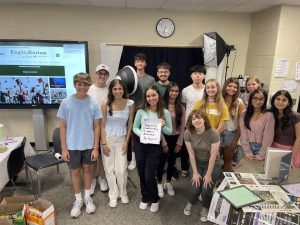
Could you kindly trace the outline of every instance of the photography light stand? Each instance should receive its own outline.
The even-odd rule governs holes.
[[[234,48],[234,45],[225,45],[226,53],[225,52],[226,56],[226,60],[225,75],[225,82],[227,78],[227,74],[229,66],[228,65],[230,52],[237,49]]]

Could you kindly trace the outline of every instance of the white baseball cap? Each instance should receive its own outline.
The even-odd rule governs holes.
[[[101,70],[106,70],[109,74],[109,67],[107,65],[103,64],[99,64],[96,68],[96,72],[100,71]]]

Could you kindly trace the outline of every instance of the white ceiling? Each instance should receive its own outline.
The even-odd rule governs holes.
[[[245,13],[251,13],[259,11],[276,6],[281,5],[293,5],[300,6],[300,0],[0,0],[0,4],[3,3],[13,3],[36,4],[44,4],[67,5],[88,6],[101,7],[124,8],[146,9],[167,10],[174,10],[195,11],[218,12]]]

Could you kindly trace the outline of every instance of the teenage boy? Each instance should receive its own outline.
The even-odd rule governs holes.
[[[72,209],[70,213],[70,217],[78,217],[81,213],[82,206],[85,205],[86,211],[89,214],[95,212],[96,208],[90,195],[91,180],[92,180],[90,169],[92,163],[95,163],[99,156],[100,123],[100,120],[102,116],[98,102],[87,94],[87,93],[92,82],[89,74],[83,73],[79,73],[74,76],[73,81],[76,93],[63,100],[58,110],[57,117],[60,118],[60,134],[63,160],[68,162],[71,174],[73,190],[75,195],[75,201]],[[82,198],[81,189],[81,173],[83,174],[84,192],[84,199]]]
[[[154,83],[154,87],[155,85],[159,90],[160,93],[162,97],[164,96],[166,89],[166,88],[170,81],[169,80],[170,72],[171,68],[169,64],[165,62],[161,62],[157,67],[157,76],[159,80]]]
[[[190,75],[192,80],[192,84],[186,87],[182,90],[182,102],[185,106],[186,110],[185,117],[185,121],[186,123],[189,116],[189,115],[193,109],[195,103],[200,100],[202,99],[204,92],[205,86],[203,83],[206,73],[207,72],[205,67],[201,65],[195,65],[190,68]],[[186,148],[182,148],[181,155],[182,178],[183,177],[187,177],[188,175],[189,163],[189,157]]]
[[[136,68],[136,71],[138,80],[138,84],[136,92],[131,96],[131,99],[134,100],[135,108],[135,112],[137,111],[138,107],[142,104],[144,93],[148,87],[154,83],[155,79],[151,76],[147,74],[146,75],[145,69],[147,65],[147,58],[145,54],[143,53],[137,53],[134,58],[134,64]],[[133,171],[136,167],[136,162],[134,150],[133,146],[128,150],[132,149],[132,155],[130,164],[128,165],[128,169]],[[133,138],[131,138],[131,145],[133,145]]]
[[[89,87],[88,95],[89,95],[96,99],[100,106],[101,107],[103,100],[107,98],[108,92],[107,81],[109,77],[109,68],[106,64],[101,64],[96,67],[95,76],[95,83]],[[91,187],[91,195],[93,195],[95,190],[96,184],[96,174],[97,168],[98,166],[99,173],[98,180],[100,188],[101,191],[104,192],[108,191],[108,186],[106,178],[102,160],[101,151],[100,152],[98,160],[97,158],[97,163],[92,164],[91,167],[92,182]],[[101,150],[102,145],[100,145],[99,148]]]

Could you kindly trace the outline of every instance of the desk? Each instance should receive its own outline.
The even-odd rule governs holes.
[[[7,168],[7,163],[11,152],[19,147],[20,147],[22,141],[24,137],[11,137],[6,140],[2,141],[1,144],[5,144],[8,149],[3,153],[0,153],[0,169],[1,173],[0,180],[0,192],[4,187],[9,181],[9,178]],[[36,154],[32,147],[28,141],[26,141],[24,150],[25,156],[25,157],[29,156],[34,155]]]
[[[300,214],[291,213],[275,212],[263,212],[258,210],[255,212],[249,212],[245,213],[242,209],[236,210],[225,200],[215,191],[213,197],[209,211],[208,220],[220,225],[234,224],[235,225],[261,225],[274,224],[279,225],[283,224],[288,225],[298,225],[300,222]],[[244,158],[240,162],[240,166],[234,172],[255,173],[263,173],[263,162],[255,161],[250,161]],[[300,182],[300,169],[290,170],[289,178],[282,183],[293,183]],[[225,189],[228,180],[224,179],[220,185],[217,190],[218,191]]]

